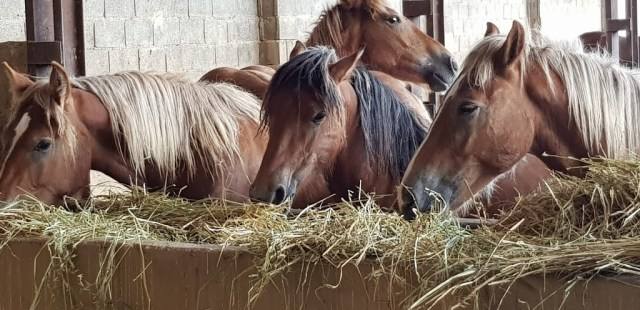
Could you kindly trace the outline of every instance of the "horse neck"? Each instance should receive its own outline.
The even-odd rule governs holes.
[[[105,173],[119,182],[127,184],[131,183],[133,172],[126,163],[116,144],[109,114],[99,98],[86,90],[74,89],[73,94],[75,107],[79,120],[87,130],[88,134],[88,146],[78,146],[90,150],[92,158],[91,161],[91,169]]]
[[[363,39],[362,36],[362,25],[365,17],[361,10],[348,11],[341,8],[335,8],[333,12],[328,12],[312,31],[305,45],[309,47],[314,46],[330,46],[334,48],[339,57],[343,57],[355,52],[361,47]],[[332,39],[331,33],[338,36],[339,42],[335,42],[338,40]],[[340,24],[330,22],[339,18]],[[334,29],[338,27],[342,29]]]
[[[582,139],[582,135],[577,125],[570,115],[568,98],[561,80],[557,74],[551,73],[552,88],[547,84],[545,75],[541,68],[537,66],[528,70],[525,79],[525,90],[530,101],[524,111],[533,122],[535,131],[533,143],[529,152],[537,156],[548,166],[554,170],[571,173],[572,172],[581,173],[574,169],[568,170],[579,163],[568,158],[583,158],[589,155],[587,148]],[[548,154],[554,156],[542,156]]]

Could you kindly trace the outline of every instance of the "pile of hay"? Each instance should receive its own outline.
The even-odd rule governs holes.
[[[251,293],[255,296],[275,277],[283,274],[296,262],[330,264],[337,267],[374,261],[382,273],[393,274],[400,268],[409,268],[420,280],[410,300],[405,301],[406,307],[427,307],[453,293],[461,295],[460,303],[473,305],[479,290],[496,284],[508,283],[529,275],[542,274],[560,275],[568,279],[567,284],[603,273],[640,274],[640,235],[637,228],[640,211],[640,161],[591,160],[585,179],[559,176],[550,181],[543,192],[524,197],[515,209],[496,226],[469,230],[462,228],[454,218],[446,213],[422,215],[412,222],[405,221],[397,215],[383,212],[367,197],[326,209],[309,208],[300,212],[293,212],[285,207],[258,205],[234,206],[211,201],[193,203],[156,194],[147,194],[135,191],[131,194],[100,197],[80,207],[82,212],[71,212],[29,201],[10,204],[0,207],[0,241],[7,242],[13,238],[46,236],[50,241],[50,251],[63,261],[70,260],[74,245],[83,240],[99,238],[115,241],[165,240],[247,247],[255,255],[258,274]]]

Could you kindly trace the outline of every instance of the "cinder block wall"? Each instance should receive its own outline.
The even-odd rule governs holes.
[[[25,0],[0,0],[0,42],[11,41],[22,41],[26,40],[25,15]]]
[[[462,60],[473,45],[483,37],[487,21],[492,21],[504,32],[508,32],[514,19],[527,23],[527,0],[483,0],[479,1],[461,0],[445,0],[445,40],[447,48],[453,52],[457,59]],[[601,0],[540,0],[541,30],[545,35],[558,39],[564,39],[575,38],[582,33],[601,29]]]
[[[261,64],[275,65],[280,64],[286,61],[297,40],[305,41],[321,13],[326,9],[336,4],[338,0],[259,0],[261,10],[260,10],[263,23],[262,40],[262,51]],[[389,4],[400,13],[402,13],[402,0],[388,0]]]
[[[231,66],[235,67],[259,63],[259,20],[256,0],[84,0],[85,8],[85,34],[87,73],[89,75],[127,70],[184,72],[194,78],[217,66]]]
[[[322,10],[338,0],[83,0],[85,7],[85,33],[87,74],[96,74],[130,70],[149,70],[186,72],[189,76],[196,77],[216,66],[243,66],[251,64],[278,64],[285,61],[296,39],[304,40]],[[455,54],[458,59],[462,59],[474,43],[481,38],[487,19],[495,22],[503,31],[507,31],[513,19],[526,20],[526,0],[445,0],[445,22],[447,47]],[[600,12],[601,0],[539,0],[541,4],[542,30],[545,34],[558,38],[574,37],[583,32],[600,29]],[[25,25],[24,0],[0,0],[0,42],[26,40]],[[391,4],[400,11],[402,0],[390,0]]]

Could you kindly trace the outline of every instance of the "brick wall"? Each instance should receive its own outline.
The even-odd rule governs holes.
[[[242,66],[259,63],[259,20],[256,0],[84,0],[85,8],[85,34],[87,73],[89,75],[127,70],[184,72],[194,78],[217,66]]]
[[[25,19],[25,0],[0,0],[0,42],[11,41],[22,41],[26,40]]]
[[[527,23],[527,0],[487,0],[481,1],[459,0],[445,0],[445,40],[447,48],[453,52],[457,59],[462,60],[471,47],[480,39],[484,33],[487,21],[492,21],[499,27],[502,32],[508,32],[514,19]],[[541,31],[547,36],[558,39],[576,38],[579,34],[589,31],[600,30],[601,26],[600,16],[601,0],[540,0]]]

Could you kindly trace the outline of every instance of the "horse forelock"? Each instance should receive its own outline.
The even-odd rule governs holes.
[[[54,102],[48,82],[43,79],[37,81],[18,96],[11,99],[12,101],[5,117],[6,122],[3,128],[3,132],[14,130],[11,126],[20,124],[30,105],[35,105],[43,111],[44,119],[40,120],[34,119],[32,115],[29,116],[31,120],[30,124],[38,123],[47,125],[51,133],[51,138],[57,138],[57,145],[65,151],[72,161],[76,160],[77,142],[76,130],[69,114],[74,112],[73,100],[70,97],[69,101],[62,104]],[[4,145],[3,150],[10,146]],[[57,130],[53,130],[54,124]],[[3,141],[4,144],[9,141]]]
[[[340,6],[350,9],[362,9],[368,11],[374,17],[381,14],[387,14],[389,10],[389,5],[386,0],[340,0],[339,5]]]
[[[224,172],[224,167],[241,160],[238,137],[239,131],[239,118],[258,123],[259,111],[259,103],[256,97],[234,86],[222,83],[210,84],[202,82],[194,83],[174,75],[133,72],[123,72],[113,75],[82,78],[75,81],[77,86],[96,95],[109,112],[116,143],[119,147],[126,146],[126,150],[120,149],[122,156],[127,159],[137,174],[143,175],[147,163],[151,160],[165,178],[175,178],[182,167],[191,176],[200,165],[212,175]]]
[[[525,47],[525,54],[520,65],[523,84],[527,74],[534,65],[541,69],[545,77],[544,82],[553,94],[565,91],[568,101],[570,115],[577,125],[583,140],[591,155],[603,155],[613,157],[626,157],[640,150],[640,126],[637,121],[640,114],[640,108],[637,102],[640,97],[640,71],[623,67],[612,57],[603,53],[585,53],[582,46],[578,40],[568,41],[552,41],[538,34],[528,32]],[[485,90],[497,74],[494,64],[494,57],[505,41],[506,35],[497,35],[484,38],[473,48],[463,63],[461,73],[446,95],[445,101],[459,90],[462,83]],[[556,85],[552,77],[552,73],[558,76],[563,85]]]
[[[336,84],[331,77],[329,73],[329,65],[337,61],[337,57],[334,50],[323,46],[319,47],[312,47],[281,66],[274,75],[267,90],[262,108],[261,128],[267,129],[270,122],[270,117],[278,110],[286,110],[287,108],[283,106],[283,102],[276,102],[273,98],[276,93],[282,92],[296,99],[288,101],[292,104],[311,104],[301,99],[303,93],[307,93],[315,98],[315,103],[319,104],[321,109],[325,110],[331,114],[342,115],[342,100]]]

